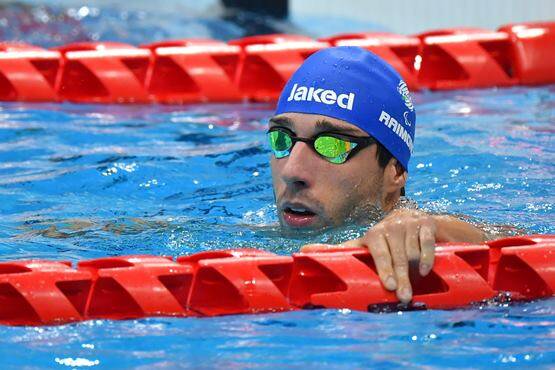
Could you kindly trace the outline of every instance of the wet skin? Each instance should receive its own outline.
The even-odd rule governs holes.
[[[317,229],[326,226],[335,226],[343,224],[358,209],[364,205],[379,207],[381,202],[383,169],[379,167],[376,157],[376,145],[372,145],[361,150],[343,164],[330,163],[318,155],[307,143],[297,142],[293,147],[289,156],[279,159],[272,156],[271,163],[273,184],[280,222],[285,229]],[[292,113],[273,117],[269,127],[286,127],[300,137],[309,138],[323,132],[334,132],[363,137],[368,136],[364,131],[343,121],[318,115]]]
[[[486,237],[482,231],[471,225],[450,216],[433,216],[417,210],[393,209],[400,197],[400,193],[406,182],[407,173],[398,166],[393,157],[384,169],[379,166],[376,153],[376,145],[371,145],[361,150],[343,164],[333,164],[320,157],[306,142],[296,142],[288,156],[278,159],[272,156],[271,161],[272,178],[278,214],[281,225],[286,231],[297,232],[341,225],[347,221],[367,216],[370,210],[378,209],[388,212],[385,218],[367,231],[363,237],[337,245],[328,245],[324,247],[335,248],[367,247],[373,257],[380,278],[385,288],[394,291],[401,302],[409,302],[413,296],[408,269],[422,276],[428,275],[433,266],[436,242],[450,241],[467,242],[481,242]],[[322,132],[332,132],[364,137],[366,133],[355,126],[343,121],[320,115],[293,113],[287,113],[273,117],[270,121],[270,127],[285,127],[299,137],[310,138]],[[303,246],[302,251],[308,251],[323,247],[318,245]]]

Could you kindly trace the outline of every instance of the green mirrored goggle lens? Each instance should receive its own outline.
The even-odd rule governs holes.
[[[279,159],[289,155],[293,142],[290,135],[282,131],[277,130],[271,131],[268,134],[269,139],[271,148],[274,153],[275,157]]]
[[[313,144],[315,151],[331,163],[340,164],[345,162],[349,154],[358,144],[351,142],[332,136],[323,135],[318,137],[317,137]],[[274,155],[278,159],[283,158],[289,155],[294,142],[290,134],[284,131],[278,130],[273,130],[268,133],[269,142]]]
[[[325,157],[329,162],[338,164],[346,162],[349,152],[358,144],[347,141],[331,136],[321,136],[316,139],[314,143],[314,147],[318,153]]]

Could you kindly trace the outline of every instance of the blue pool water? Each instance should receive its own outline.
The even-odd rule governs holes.
[[[0,108],[0,259],[47,258],[76,260],[111,255],[146,253],[162,255],[179,255],[208,249],[252,246],[287,255],[310,241],[335,241],[358,235],[363,229],[355,226],[306,238],[282,237],[276,225],[264,133],[265,121],[272,111],[268,105],[122,106],[1,103]],[[4,368],[89,366],[133,368],[263,367],[288,366],[298,368],[321,363],[333,368],[406,366],[430,367],[551,367],[555,362],[555,298],[531,303],[456,310],[378,314],[328,310],[205,319],[151,319],[122,322],[95,321],[49,328],[0,328],[0,358]],[[419,114],[416,151],[410,167],[409,195],[424,207],[441,212],[465,214],[487,223],[515,225],[529,233],[554,233],[555,152],[554,147],[554,87],[415,94]]]
[[[310,241],[336,242],[359,235],[364,229],[356,225],[310,237],[282,237],[276,224],[265,140],[265,124],[274,107],[263,104],[235,104],[172,106],[150,105],[136,106],[0,103],[0,260],[48,258],[74,261],[110,255],[134,254],[179,255],[205,250],[250,246],[288,255]],[[33,328],[0,327],[0,368],[34,368],[265,368],[321,366],[340,369],[394,367],[439,368],[552,368],[555,364],[555,299],[518,304],[495,304],[449,311],[429,311],[382,314],[353,312],[346,310],[323,310],[203,319],[178,319],[160,318],[126,321],[101,320],[55,327]],[[458,91],[445,93],[420,92],[415,95],[418,115],[416,147],[410,167],[409,196],[430,211],[467,215],[481,223],[516,226],[527,233],[555,233],[555,86],[541,87]],[[127,39],[112,29],[104,39]],[[234,30],[232,36],[241,36],[241,30]],[[111,23],[99,20],[107,29]]]

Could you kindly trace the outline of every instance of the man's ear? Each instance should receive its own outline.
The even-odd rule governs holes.
[[[384,170],[384,182],[385,192],[390,194],[401,190],[405,185],[407,180],[408,174],[401,165],[395,158],[391,158]]]

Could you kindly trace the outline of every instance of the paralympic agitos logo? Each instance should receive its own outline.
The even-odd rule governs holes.
[[[341,108],[349,110],[353,109],[355,94],[353,93],[349,93],[337,94],[335,91],[326,89],[302,86],[298,86],[298,84],[294,84],[287,101],[313,101],[329,105],[337,104]]]
[[[404,80],[400,80],[399,85],[398,83],[397,90],[398,92],[401,96],[406,106],[411,112],[414,111],[414,107],[410,93],[407,85]]]

